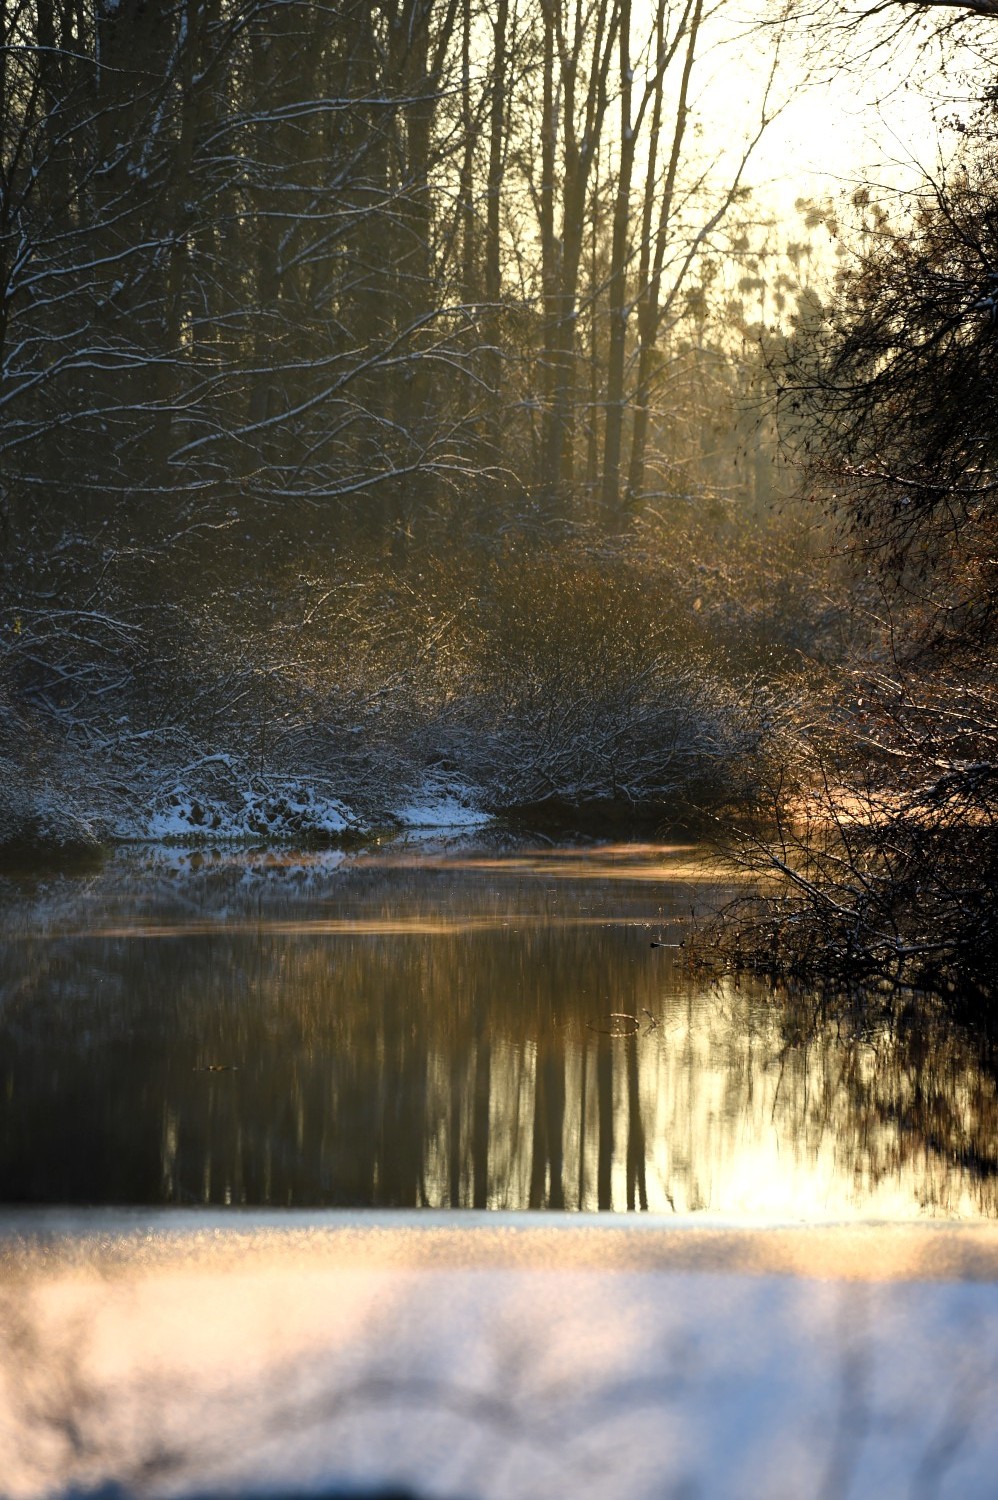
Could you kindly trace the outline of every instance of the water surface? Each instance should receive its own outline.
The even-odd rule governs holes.
[[[690,973],[684,947],[693,914],[716,907],[729,881],[693,849],[642,846],[437,851],[397,846],[353,856],[121,851],[100,874],[0,886],[0,1202],[611,1209],[771,1219],[997,1215],[998,1105],[994,1064],[984,1041],[923,1006],[890,1006],[870,995],[842,1008],[775,990],[764,982],[711,981]]]

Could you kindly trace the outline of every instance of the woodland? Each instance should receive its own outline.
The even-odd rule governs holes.
[[[998,213],[991,4],[880,7],[879,20],[793,5],[750,16],[699,0],[307,0],[4,0],[0,109],[0,841],[7,849],[80,848],[153,830],[337,839],[390,823],[405,800],[435,797],[541,828],[709,830],[767,882],[724,921],[726,961],[801,975],[988,992],[995,949],[998,688],[994,660],[994,388]],[[949,160],[902,193],[868,181],[778,215],[754,181],[755,154],[793,89],[781,60],[792,43],[800,67],[891,69],[906,46],[920,59],[959,58],[967,83]],[[745,57],[745,103],[711,84],[725,48]]]

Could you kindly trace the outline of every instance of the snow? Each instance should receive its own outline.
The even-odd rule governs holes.
[[[422,829],[464,829],[484,826],[492,821],[491,815],[476,807],[476,794],[470,787],[442,788],[429,784],[425,784],[412,801],[394,811],[394,816],[405,828]]]
[[[975,1500],[993,1496],[998,1462],[998,1236],[994,1226],[913,1226],[738,1230],[709,1223],[506,1215],[18,1213],[0,1213],[0,1268],[18,1284],[18,1318],[0,1338],[20,1340],[0,1361],[0,1424],[7,1500],[33,1500],[117,1484],[146,1496],[376,1493],[392,1485],[408,1494],[483,1500],[662,1500],[662,1496],[716,1496],[720,1500],[859,1500],[919,1494]]]
[[[94,829],[95,839],[116,842],[199,846],[243,843],[308,848],[359,840],[392,826],[415,831],[469,831],[491,823],[492,817],[481,809],[482,792],[458,779],[428,776],[421,784],[379,788],[362,815],[340,795],[340,781],[334,775],[254,765],[246,756],[218,751],[201,753],[183,737],[174,754],[164,754],[151,731],[132,734],[124,723],[113,752],[98,769],[72,752],[52,770],[51,783],[24,791],[22,799],[40,814],[52,807]],[[20,779],[12,770],[7,780],[16,788]],[[403,806],[392,806],[392,791]]]
[[[288,842],[299,840],[336,838],[358,828],[358,819],[340,799],[319,792],[314,786],[292,780],[272,779],[263,787],[242,788],[234,794],[198,795],[183,781],[160,793],[146,816],[139,819],[135,833],[141,838],[158,841],[201,839],[215,841],[261,839]]]

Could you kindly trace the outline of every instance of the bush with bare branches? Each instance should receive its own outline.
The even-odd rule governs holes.
[[[949,178],[926,184],[907,215],[894,222],[862,192],[856,206],[866,217],[863,243],[831,306],[790,343],[781,377],[784,430],[803,460],[807,486],[831,511],[851,560],[868,621],[870,644],[829,699],[820,730],[802,734],[798,760],[772,788],[777,826],[776,842],[740,836],[738,853],[767,879],[761,893],[731,917],[738,959],[836,980],[872,976],[935,988],[991,991],[998,943],[998,674],[994,654],[998,521],[998,439],[993,418],[993,392],[998,369],[998,160],[994,106],[986,107]]]

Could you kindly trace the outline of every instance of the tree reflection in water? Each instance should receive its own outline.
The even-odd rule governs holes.
[[[692,905],[716,899],[718,875],[698,870],[689,850],[599,849],[431,859],[382,854],[334,862],[202,857],[170,873],[149,856],[121,855],[100,875],[30,889],[8,885],[3,919],[9,962],[0,986],[0,1197],[14,1201],[620,1209],[798,1217],[996,1213],[998,1111],[994,1057],[987,1040],[927,1003],[893,1007],[870,994],[843,1005],[770,990],[764,983],[696,982],[685,972],[680,949],[652,950],[650,937],[679,941]],[[605,1020],[614,1012],[639,1018],[616,1036]]]

